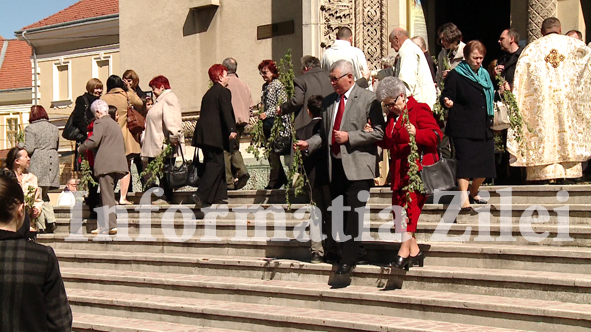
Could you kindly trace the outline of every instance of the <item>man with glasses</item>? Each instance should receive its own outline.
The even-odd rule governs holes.
[[[58,204],[56,205],[70,206],[74,206],[76,202],[76,197],[74,193],[77,192],[77,180],[73,178],[71,178],[67,182],[63,192],[59,194],[58,200]]]
[[[329,76],[334,92],[325,98],[323,102],[324,113],[322,130],[306,141],[298,141],[294,146],[311,154],[323,146],[327,146],[328,170],[331,194],[333,219],[327,230],[326,249],[325,260],[338,260],[337,245],[333,237],[332,225],[338,220],[342,223],[346,237],[342,247],[340,263],[336,273],[340,275],[348,274],[360,259],[360,241],[355,240],[359,234],[358,220],[362,220],[364,216],[358,216],[359,209],[363,210],[369,197],[369,189],[374,183],[373,179],[377,176],[377,147],[375,143],[383,139],[383,128],[384,120],[380,103],[375,99],[375,94],[356,85],[353,73],[353,64],[345,60],[339,60],[332,65]],[[374,129],[370,132],[364,131],[364,127],[369,121]],[[341,215],[342,208],[340,204],[344,205],[344,211]],[[343,199],[344,195],[344,200],[339,203],[338,199]]]

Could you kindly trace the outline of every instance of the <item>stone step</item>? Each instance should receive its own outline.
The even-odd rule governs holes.
[[[257,280],[306,281],[325,285],[330,284],[338,286],[343,283],[361,286],[374,286],[391,289],[429,290],[480,295],[491,295],[543,300],[553,300],[576,303],[591,303],[591,277],[587,274],[483,268],[469,268],[428,265],[422,268],[414,267],[408,272],[387,267],[370,265],[358,265],[350,279],[344,279],[334,274],[336,267],[328,264],[314,264],[284,260],[267,260],[252,258],[243,258],[242,260],[211,257],[204,257],[192,267],[185,264],[164,264],[159,270],[137,273],[151,273],[166,272],[209,275],[214,278],[218,276],[249,278]],[[122,263],[113,273],[126,273],[126,266],[132,265],[134,269],[140,267],[144,270],[150,270],[149,263],[145,262]],[[89,266],[100,269],[108,274],[108,270],[103,269],[107,264],[68,264],[64,265],[65,271]]]
[[[168,322],[191,325],[206,326],[262,332],[293,331],[406,331],[475,331],[488,332],[515,331],[517,330],[466,324],[385,316],[370,314],[342,312],[311,308],[297,308],[272,305],[248,304],[232,302],[142,294],[135,294],[70,288],[67,293],[74,312],[79,313],[91,313],[100,315]]]
[[[119,317],[95,315],[93,314],[73,313],[73,331],[119,332],[241,332],[238,330],[232,330],[220,328],[202,327],[180,324],[169,322],[152,321],[148,320]]]
[[[226,204],[222,205],[215,205],[208,209],[196,210],[188,205],[155,206],[147,205],[117,206],[117,214],[119,218],[126,218],[130,220],[146,219],[150,217],[152,221],[159,221],[163,219],[190,220],[256,220],[258,214],[260,220],[267,220],[271,217],[281,220],[305,220],[309,219],[310,206],[306,204],[292,204],[290,208],[286,205],[253,205]],[[473,205],[479,215],[459,214],[459,208],[450,205],[434,204],[426,204],[423,209],[419,221],[421,223],[429,222],[436,223],[442,221],[463,223],[476,221],[480,218],[489,219],[491,223],[499,223],[509,217],[513,224],[519,224],[520,220],[547,215],[545,223],[556,224],[565,222],[559,218],[566,218],[569,224],[591,224],[591,204],[574,204],[570,205],[558,204],[549,204],[537,205],[523,204],[503,205],[499,204],[483,205]],[[393,218],[391,204],[371,204],[366,207],[366,219],[378,221],[389,221]],[[55,207],[54,212],[57,219],[69,219],[73,217],[69,208],[61,207]],[[82,218],[88,218],[88,210],[82,210]],[[76,211],[74,215],[80,216],[80,211]]]
[[[189,239],[199,240],[213,237],[224,238],[240,241],[251,239],[280,240],[292,240],[301,239],[304,243],[309,240],[308,220],[265,221],[247,221],[239,224],[230,220],[221,220],[213,222],[202,220],[163,219],[152,219],[149,225],[146,220],[126,220],[119,218],[118,223],[118,240],[130,240],[147,236],[162,237],[174,242]],[[418,242],[476,242],[500,244],[541,245],[579,247],[591,247],[591,225],[583,224],[564,225],[527,222],[509,225],[494,223],[489,225],[474,223],[479,221],[474,219],[473,223],[431,223],[419,221],[419,226],[415,234]],[[367,220],[364,224],[363,242],[380,241],[401,242],[401,232],[396,233],[394,222],[380,222]],[[57,237],[69,236],[70,226],[74,233],[91,240],[97,237],[89,233],[98,226],[95,220],[86,221],[80,228],[63,219],[58,219]]]
[[[557,204],[564,201],[558,201],[557,196],[558,192],[565,191],[569,194],[566,203],[571,204],[587,204],[591,203],[591,185],[522,185],[520,186],[485,186],[481,187],[481,192],[487,191],[490,198],[489,203],[495,204],[499,204],[501,193],[496,191],[503,190],[503,195],[508,195],[507,189],[511,187],[511,196],[513,204],[530,204],[534,202],[538,204]],[[241,190],[237,191],[228,191],[229,202],[236,204],[281,204],[286,202],[284,190]],[[378,187],[370,189],[370,204],[386,204],[391,203],[392,191],[386,187]],[[195,192],[183,191],[185,192],[176,192],[173,196],[173,203],[193,204],[189,196]],[[295,197],[291,193],[290,198],[290,203],[303,203],[308,202],[308,197],[304,195]],[[139,204],[144,192],[140,193],[131,193],[127,196],[129,200]],[[450,198],[446,197],[441,199],[447,202]]]
[[[61,266],[75,267],[115,269],[131,269],[148,272],[175,272],[177,268],[189,274],[204,273],[199,270],[216,271],[226,268],[231,268],[239,271],[252,269],[251,274],[253,278],[265,278],[267,271],[299,275],[294,269],[305,266],[302,277],[308,274],[319,274],[318,282],[324,282],[326,278],[324,265],[308,264],[309,255],[304,260],[282,259],[242,256],[223,256],[200,253],[192,254],[164,253],[131,251],[127,252],[56,249]],[[591,274],[591,249],[587,248],[528,247],[501,245],[439,243],[420,244],[422,250],[426,253],[425,266],[437,265],[450,267],[522,270],[582,274]],[[372,264],[385,265],[396,256],[398,247],[392,245],[389,251],[380,251],[381,256],[377,256],[375,251],[370,247],[366,248]]]

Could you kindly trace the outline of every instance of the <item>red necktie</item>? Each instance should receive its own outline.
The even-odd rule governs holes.
[[[340,144],[336,143],[334,132],[334,130],[339,131],[345,107],[345,95],[343,94],[340,98],[339,106],[337,112],[333,127],[332,140],[332,145],[331,150],[333,154],[333,155],[338,156],[340,153]]]

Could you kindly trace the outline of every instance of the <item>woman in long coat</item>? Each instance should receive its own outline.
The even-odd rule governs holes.
[[[127,129],[127,111],[128,103],[138,111],[143,112],[144,108],[144,104],[134,91],[129,90],[121,78],[116,75],[111,75],[107,81],[107,93],[100,98],[108,103],[107,104],[117,107],[118,123],[121,129],[124,141],[125,151],[129,168],[132,159],[141,152],[139,141],[139,135],[134,135]],[[120,180],[120,196],[119,203],[127,205],[132,204],[126,199],[131,177],[129,173]]]
[[[59,156],[58,152],[59,142],[59,131],[57,127],[49,122],[47,113],[43,107],[39,105],[33,105],[31,109],[29,121],[31,122],[25,129],[25,147],[31,159],[31,165],[28,171],[37,176],[43,202],[43,211],[40,222],[45,228],[47,232],[51,233],[56,229],[54,212],[48,194],[49,188],[59,188]]]
[[[203,97],[201,105],[201,114],[193,138],[193,145],[202,148],[205,164],[205,170],[200,183],[197,194],[193,196],[196,203],[196,208],[204,207],[228,198],[225,175],[224,150],[231,152],[229,142],[236,138],[236,123],[231,101],[231,93],[226,87],[228,83],[227,69],[220,64],[216,64],[209,68],[208,73],[213,85]]]

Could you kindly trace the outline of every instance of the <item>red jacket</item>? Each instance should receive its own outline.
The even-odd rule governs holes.
[[[391,155],[390,174],[391,172],[391,186],[392,190],[401,190],[407,185],[409,165],[407,159],[410,152],[409,139],[409,135],[403,124],[403,115],[399,116],[395,123],[395,113],[391,112],[388,115],[384,138],[379,144],[381,147],[389,150]],[[416,133],[415,137],[418,148],[418,152],[419,156],[423,155],[422,165],[430,165],[434,163],[438,160],[437,153],[437,148],[438,140],[435,131],[442,137],[444,137],[435,119],[431,110],[427,104],[417,102],[413,97],[409,97],[407,105],[409,120],[416,128]],[[418,158],[417,163],[421,171],[422,166]]]

